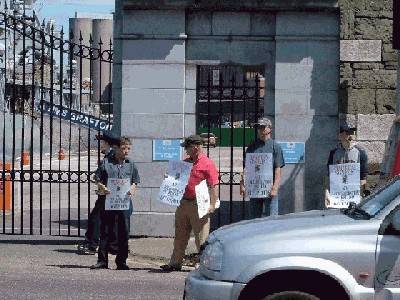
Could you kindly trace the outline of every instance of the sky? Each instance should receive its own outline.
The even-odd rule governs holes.
[[[54,19],[56,23],[57,30],[64,26],[64,33],[68,28],[68,20],[70,17],[74,17],[76,11],[83,13],[93,13],[108,14],[114,12],[115,4],[115,0],[37,0],[35,4],[34,3],[35,10],[41,19],[45,18],[47,22],[50,19]]]

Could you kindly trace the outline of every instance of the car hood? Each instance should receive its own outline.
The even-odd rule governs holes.
[[[275,237],[282,239],[298,238],[302,236],[306,236],[310,238],[314,235],[341,235],[345,233],[349,235],[354,234],[362,234],[367,231],[376,231],[379,222],[373,219],[369,220],[360,220],[351,218],[343,213],[338,209],[330,210],[317,210],[263,218],[248,220],[225,226],[213,232],[211,239],[215,238],[223,242],[228,242],[232,240],[251,238],[256,238],[260,235],[264,236],[267,234],[269,240]]]

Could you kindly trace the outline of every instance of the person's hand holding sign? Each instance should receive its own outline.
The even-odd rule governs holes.
[[[133,197],[136,191],[136,185],[134,182],[131,186],[129,192],[128,190],[128,195],[132,197]]]
[[[109,194],[110,194],[110,192],[106,186],[102,183],[101,182],[97,182],[97,186],[98,190],[96,192],[97,195],[99,195],[103,196]]]

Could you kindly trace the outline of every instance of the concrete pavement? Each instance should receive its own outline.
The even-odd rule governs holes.
[[[0,247],[1,251],[0,260],[0,282],[1,298],[8,299],[126,299],[181,299],[183,294],[184,282],[190,268],[186,267],[180,272],[163,273],[159,268],[160,263],[159,259],[165,259],[167,255],[162,252],[171,249],[170,245],[171,239],[131,239],[130,247],[133,253],[128,259],[127,263],[132,269],[128,271],[115,271],[114,256],[109,257],[109,270],[90,270],[89,266],[95,263],[97,259],[94,255],[78,255],[76,244],[83,240],[69,237],[49,236],[7,235],[0,234]]]

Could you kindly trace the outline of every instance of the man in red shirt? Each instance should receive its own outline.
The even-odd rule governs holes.
[[[191,229],[193,231],[197,250],[200,251],[200,247],[206,240],[209,234],[210,224],[210,220],[209,215],[214,212],[217,198],[216,186],[219,182],[218,172],[213,161],[209,159],[206,155],[202,153],[202,142],[199,135],[193,135],[186,138],[182,144],[189,158],[184,160],[193,164],[188,183],[186,187],[184,195],[175,213],[175,228],[174,249],[169,264],[160,267],[165,271],[176,271],[181,270],[182,263],[190,236]],[[210,200],[210,207],[207,215],[200,219],[198,215],[198,211],[196,199],[195,186],[199,184],[205,179],[209,188]]]

